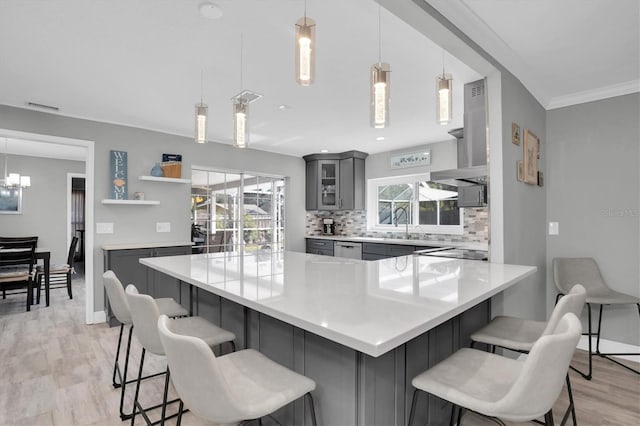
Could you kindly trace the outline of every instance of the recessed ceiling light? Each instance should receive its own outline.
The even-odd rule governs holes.
[[[199,5],[199,9],[200,13],[204,18],[211,19],[218,19],[222,17],[223,13],[222,9],[219,6],[212,2],[205,2]]]
[[[377,139],[375,140],[380,141],[385,140],[385,137],[381,136],[375,138]]]
[[[330,151],[327,149],[323,149],[319,152],[323,153],[327,153]]]
[[[291,107],[287,105],[283,104],[278,106],[278,109],[282,110],[282,111],[291,109]]]

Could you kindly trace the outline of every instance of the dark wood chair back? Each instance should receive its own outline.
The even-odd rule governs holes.
[[[35,239],[24,239],[8,241],[7,239],[0,241],[0,269],[5,268],[22,266],[29,268],[29,274],[32,274],[35,262],[35,250],[37,243]]]

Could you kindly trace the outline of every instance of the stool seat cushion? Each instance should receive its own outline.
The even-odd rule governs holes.
[[[195,317],[191,317],[179,318],[172,320],[172,330],[178,334],[200,338],[209,346],[213,346],[228,342],[235,340],[235,334],[218,327],[209,321],[197,316]]]
[[[181,317],[189,315],[189,311],[178,303],[172,298],[157,298],[159,299],[154,299],[158,308],[160,314],[166,315],[169,317]]]
[[[596,290],[588,291],[586,301],[587,303],[600,304],[636,304],[640,303],[640,298],[608,289],[598,289]]]
[[[493,404],[505,397],[521,373],[523,362],[478,350],[463,348],[432,368],[415,377],[412,381],[412,385],[417,388],[458,405],[483,414],[493,415]]]
[[[283,406],[314,390],[316,386],[314,381],[276,363],[255,350],[247,349],[218,357],[216,360],[228,386],[227,390],[236,400],[241,401],[246,412],[244,420],[260,418],[273,412]]]
[[[541,337],[547,325],[547,322],[526,320],[514,317],[498,316],[485,326],[471,335],[471,340],[479,342],[520,351],[530,351],[536,340]]]

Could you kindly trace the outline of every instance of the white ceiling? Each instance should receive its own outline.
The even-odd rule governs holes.
[[[224,14],[219,20],[204,19],[197,9],[203,0],[48,0],[0,0],[0,104],[22,107],[31,102],[60,107],[58,114],[139,127],[192,137],[194,105],[200,98],[200,73],[204,72],[204,101],[209,104],[209,140],[231,143],[231,97],[240,91],[240,33],[244,34],[244,88],[265,95],[251,106],[251,135],[253,148],[299,156],[325,149],[335,153],[353,148],[372,153],[449,139],[446,131],[462,125],[462,84],[482,77],[447,53],[446,69],[454,75],[454,121],[448,126],[435,125],[434,80],[442,65],[442,51],[438,46],[383,9],[382,14],[382,59],[392,66],[391,125],[386,129],[369,128],[369,66],[378,59],[377,4],[370,0],[307,0],[308,15],[317,21],[317,82],[311,87],[296,86],[293,75],[293,22],[303,14],[303,0],[214,0]],[[638,0],[426,0],[519,78],[545,108],[551,108],[639,91],[640,13]]]
[[[635,92],[640,91],[640,0],[632,0],[425,0],[518,77],[545,108],[550,109]]]
[[[308,15],[317,21],[317,74],[315,84],[309,87],[297,86],[293,76],[294,23],[305,12],[302,0],[215,0],[224,13],[220,19],[210,21],[199,14],[200,0],[123,0],[103,1],[69,0],[46,1],[2,0],[0,4],[0,81],[9,83],[0,92],[0,103],[22,107],[31,102],[59,107],[59,114],[127,125],[192,137],[194,129],[194,104],[200,100],[200,74],[204,72],[204,102],[209,105],[209,140],[232,143],[231,98],[240,91],[240,34],[244,37],[244,88],[265,96],[251,105],[251,148],[300,156],[324,149],[334,152],[356,149],[371,153],[449,139],[448,130],[462,126],[462,84],[483,77],[448,54],[445,59],[446,71],[454,76],[454,120],[449,126],[439,126],[435,120],[435,75],[442,71],[442,49],[394,16],[382,9],[382,60],[392,65],[390,126],[384,130],[369,127],[369,69],[378,59],[378,5],[371,0],[308,0]]]

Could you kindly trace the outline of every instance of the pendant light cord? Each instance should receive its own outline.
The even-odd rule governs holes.
[[[445,77],[445,67],[444,63],[445,57],[445,51],[443,47],[442,52],[442,64],[443,70],[442,74],[443,76],[443,80]]]
[[[201,106],[203,103],[203,69],[201,69]]]
[[[381,7],[379,4],[378,11],[378,22],[379,42],[379,62],[377,63],[381,64]]]
[[[308,1],[304,0],[304,23],[305,27],[307,24],[306,20],[307,16],[307,2]]]
[[[243,88],[243,33],[241,33],[240,42],[240,89],[242,92]]]

